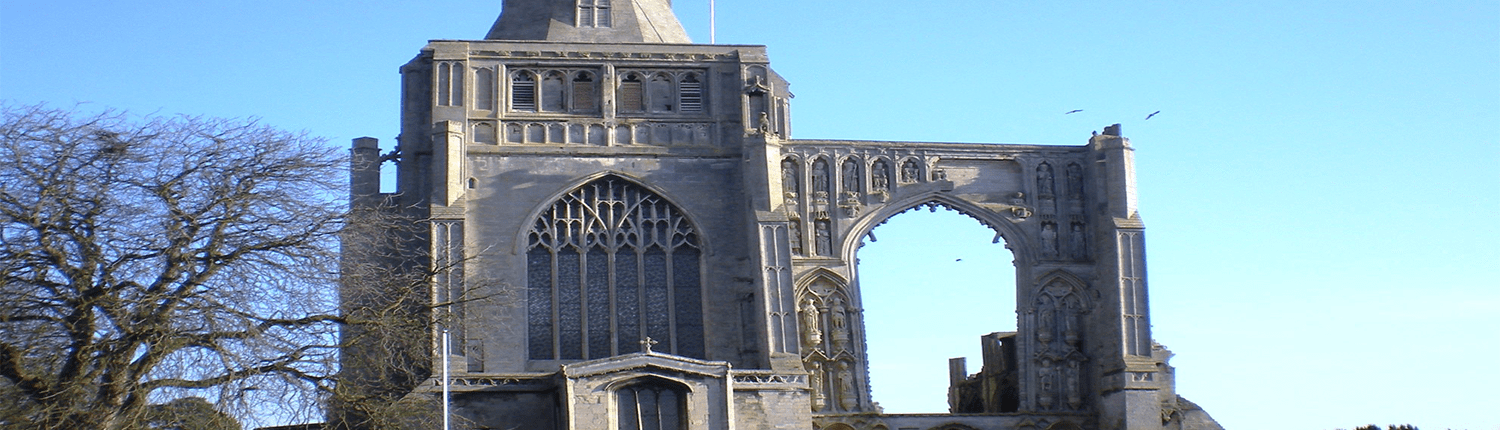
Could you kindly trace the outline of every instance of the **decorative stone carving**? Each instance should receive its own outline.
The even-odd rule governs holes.
[[[855,377],[850,365],[847,361],[840,361],[838,364],[838,375],[840,406],[846,410],[855,410],[859,404],[859,400],[856,391],[856,384]]]
[[[1033,212],[1027,205],[1024,192],[1017,192],[1012,195],[1010,201],[1009,216],[1014,221],[1022,221],[1032,216]]]
[[[805,343],[802,356],[804,368],[808,373],[813,391],[813,412],[859,412],[868,394],[862,387],[863,368],[856,364],[857,357],[862,357],[861,343],[855,341],[856,328],[860,323],[845,286],[827,277],[821,275],[799,291],[799,314]]]
[[[828,390],[824,383],[825,379],[824,377],[825,371],[822,367],[821,363],[814,361],[808,363],[806,366],[809,373],[809,384],[812,390],[812,410],[815,412],[821,412],[826,408],[827,402],[827,398],[826,394]]]
[[[1037,168],[1037,189],[1040,198],[1046,199],[1050,199],[1054,193],[1054,178],[1053,169],[1049,163],[1043,162]]]
[[[829,191],[829,173],[827,161],[821,158],[814,161],[812,168],[812,188],[814,193],[822,193],[826,196]]]
[[[842,189],[844,193],[858,193],[860,190],[860,180],[858,163],[854,158],[844,159],[841,168]]]
[[[821,256],[828,256],[832,254],[830,223],[827,219],[815,221],[815,254]]]
[[[851,334],[848,321],[848,312],[844,300],[836,296],[833,298],[829,308],[833,347],[835,351],[848,351]]]
[[[803,237],[803,225],[801,221],[796,219],[794,219],[788,222],[790,247],[793,253],[797,255],[805,255],[805,251]]]
[[[1080,222],[1072,222],[1069,234],[1069,253],[1072,258],[1078,260],[1083,260],[1087,258],[1086,232],[1084,223]]]
[[[1076,163],[1069,163],[1066,169],[1066,182],[1067,198],[1071,200],[1082,200],[1084,192],[1084,185],[1082,175],[1083,175],[1081,166]]]
[[[839,201],[839,206],[843,211],[844,217],[851,218],[858,216],[863,205],[857,192],[849,191],[843,192]]]
[[[920,176],[920,172],[916,160],[912,159],[907,159],[902,163],[900,179],[902,183],[913,183],[917,182]]]
[[[1082,362],[1089,360],[1083,353],[1081,323],[1083,314],[1089,311],[1081,290],[1060,278],[1055,278],[1039,291],[1034,302],[1035,328],[1037,345],[1035,358],[1038,370],[1037,377],[1038,389],[1035,400],[1040,410],[1081,410],[1084,406],[1082,379],[1083,373]]]
[[[781,162],[782,176],[782,182],[783,192],[788,196],[794,198],[799,191],[800,185],[798,168],[796,160],[791,158],[786,158]]]
[[[1046,257],[1056,257],[1058,254],[1058,234],[1056,224],[1051,222],[1042,223],[1040,235],[1042,240],[1042,254]]]
[[[884,193],[888,191],[890,178],[890,167],[885,160],[876,160],[872,166],[871,177],[872,182],[871,189],[871,193]]]
[[[808,299],[803,301],[801,308],[801,316],[804,345],[809,350],[816,350],[822,343],[822,335],[820,314],[812,300]]]

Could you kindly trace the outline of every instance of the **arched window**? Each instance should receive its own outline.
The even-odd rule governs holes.
[[[461,106],[463,102],[463,90],[464,68],[461,63],[449,62],[440,62],[436,68],[436,90],[437,106]]]
[[[681,430],[687,428],[686,399],[685,390],[655,381],[629,385],[616,390],[617,411],[618,430]]]
[[[494,104],[495,96],[494,92],[495,82],[494,70],[489,68],[480,68],[475,70],[475,108],[482,110],[494,110]]]
[[[703,99],[702,84],[699,80],[696,73],[688,73],[683,76],[678,85],[679,91],[679,105],[682,113],[696,113],[703,111]]]
[[[529,231],[527,260],[529,355],[532,360],[560,360],[593,359],[640,351],[640,342],[647,337],[659,342],[656,351],[705,359],[701,283],[701,252],[696,230],[676,207],[651,191],[617,176],[607,176],[570,191],[541,213]]]
[[[593,74],[588,72],[577,72],[574,76],[572,82],[572,98],[573,102],[572,106],[574,111],[593,111],[597,110],[599,96],[597,91]]]
[[[640,112],[644,111],[644,90],[643,83],[639,74],[633,73],[628,73],[620,80],[618,97],[620,111],[625,112]]]
[[[530,72],[518,71],[512,75],[511,88],[511,109],[519,111],[535,111],[537,106],[536,99],[536,79]]]
[[[664,73],[660,73],[651,77],[648,83],[646,92],[650,101],[649,108],[651,112],[666,113],[673,112],[675,103],[675,95],[673,79],[668,75]]]
[[[542,81],[541,94],[541,110],[551,112],[560,112],[565,111],[567,95],[564,85],[564,77],[562,73],[557,71],[547,72]]]

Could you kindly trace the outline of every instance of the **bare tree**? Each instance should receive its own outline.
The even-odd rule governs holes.
[[[90,114],[41,106],[4,106],[0,123],[0,378],[0,393],[14,397],[0,411],[0,427],[124,429],[152,420],[150,405],[205,392],[222,408],[269,405],[253,397],[278,385],[331,389],[337,369],[338,324],[342,323],[337,286],[338,238],[347,213],[344,193],[345,157],[318,139],[261,125],[255,121],[183,117],[133,119],[116,111]],[[318,417],[317,394],[293,395],[271,390],[289,409],[272,413],[305,417]]]

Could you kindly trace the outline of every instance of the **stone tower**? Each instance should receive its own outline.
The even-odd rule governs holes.
[[[395,159],[399,178],[396,193],[378,193],[379,152],[373,138],[355,140],[354,205],[411,217],[420,228],[375,253],[389,258],[370,260],[396,271],[427,273],[432,311],[412,314],[427,319],[431,380],[412,382],[412,397],[437,392],[436,369],[446,360],[452,370],[456,421],[473,428],[578,429],[1121,429],[1210,428],[1205,414],[1175,396],[1167,352],[1150,339],[1142,224],[1137,214],[1131,145],[1114,125],[1079,147],[791,139],[788,83],[769,67],[765,46],[691,44],[665,0],[507,0],[486,40],[431,42],[403,68],[402,129]],[[893,215],[926,205],[957,210],[991,228],[1015,255],[1018,331],[986,336],[985,369],[976,375],[954,374],[950,414],[884,415],[871,400],[856,255],[862,236]],[[451,353],[442,357],[435,340],[440,329],[452,333]],[[385,359],[345,364],[350,372],[381,373],[361,367],[401,361]]]

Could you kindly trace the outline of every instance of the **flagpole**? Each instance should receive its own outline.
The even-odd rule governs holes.
[[[710,0],[710,44],[716,44],[716,19],[715,0]]]
[[[450,394],[449,371],[449,331],[445,328],[442,333],[442,402],[443,406],[442,414],[443,430],[450,430]]]

